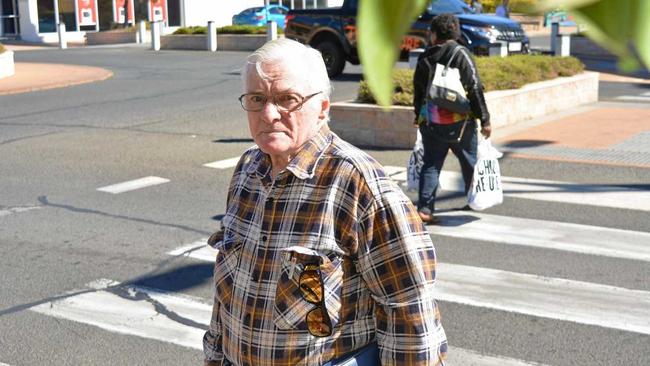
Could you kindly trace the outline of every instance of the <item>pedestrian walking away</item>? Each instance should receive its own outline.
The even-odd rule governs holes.
[[[331,87],[322,57],[318,51],[289,39],[279,39],[268,43],[249,56],[243,70],[244,94],[238,99],[247,114],[250,133],[256,145],[244,152],[234,172],[227,195],[227,205],[221,228],[208,242],[219,250],[214,269],[215,294],[212,319],[203,341],[206,365],[262,366],[267,365],[338,365],[352,358],[362,365],[443,365],[447,352],[447,342],[435,296],[436,258],[434,246],[412,203],[390,178],[376,160],[338,137],[328,126]]]
[[[425,223],[436,224],[439,220],[434,216],[436,192],[439,184],[439,176],[449,149],[459,160],[465,185],[465,195],[468,192],[477,158],[477,147],[478,141],[476,119],[480,120],[481,132],[487,139],[491,135],[490,117],[485,100],[482,86],[475,63],[469,51],[456,41],[460,36],[460,28],[458,18],[452,14],[442,14],[433,18],[430,28],[432,47],[428,49],[419,57],[414,76],[414,100],[415,124],[420,130],[424,149],[423,162],[419,177],[418,214]],[[469,103],[469,112],[455,112],[440,106],[439,100],[431,98],[431,85],[435,75],[440,74],[443,67],[458,70],[460,82]],[[457,97],[463,99],[465,95]]]

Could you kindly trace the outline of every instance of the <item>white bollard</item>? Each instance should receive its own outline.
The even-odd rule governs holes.
[[[151,36],[152,50],[157,51],[159,51],[161,46],[160,37],[161,30],[160,27],[161,22],[157,21],[150,22],[151,26]]]
[[[66,31],[66,27],[65,23],[62,22],[58,24],[58,31],[59,45],[60,49],[67,49]]]
[[[418,59],[420,55],[424,52],[424,49],[420,48],[416,48],[409,51],[409,67],[410,69],[414,69],[416,68]]]
[[[498,42],[500,43],[489,48],[489,56],[505,57],[508,56],[508,46],[507,42]]]
[[[277,39],[277,23],[274,21],[270,21],[268,22],[267,23],[267,42],[273,40]]]
[[[559,56],[564,57],[570,56],[570,35],[566,34],[561,34],[563,35],[558,35],[556,42],[555,56]]]
[[[207,50],[213,52],[217,51],[217,34],[216,25],[214,21],[208,21],[207,32]]]
[[[146,24],[144,20],[140,20],[138,24],[137,41],[137,43],[141,43],[142,44],[146,43]]]
[[[557,44],[559,33],[559,23],[555,22],[551,24],[551,54],[557,54],[558,44]]]

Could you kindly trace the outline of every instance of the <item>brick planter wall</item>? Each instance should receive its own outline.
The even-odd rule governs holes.
[[[598,72],[585,72],[575,76],[534,83],[515,90],[493,91],[486,94],[486,99],[491,116],[492,127],[496,128],[543,116],[547,114],[576,107],[583,104],[592,103],[598,101]],[[414,116],[412,107],[395,106],[385,110],[375,105],[345,102],[331,104],[330,115],[331,119],[330,123],[331,129],[344,139],[358,146],[403,149],[411,149],[415,141],[416,130],[412,125]]]
[[[137,32],[87,32],[86,35],[86,44],[89,45],[115,44],[128,43],[136,43],[137,38]],[[147,32],[147,40],[150,40],[149,32]]]
[[[2,53],[0,53],[0,79],[12,76],[15,74],[14,55],[13,51],[10,50],[6,50]]]
[[[266,43],[266,35],[247,35],[225,34],[223,35],[217,35],[217,49],[223,51],[253,51],[259,48]],[[197,50],[206,50],[207,35],[168,35],[161,37],[161,49],[174,49]]]

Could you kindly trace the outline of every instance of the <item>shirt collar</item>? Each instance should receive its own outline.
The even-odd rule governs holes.
[[[314,137],[304,144],[295,157],[289,163],[286,169],[295,175],[298,179],[308,179],[314,176],[316,167],[320,159],[327,148],[332,142],[333,136],[327,124]],[[252,162],[247,169],[247,173],[257,175],[260,179],[270,174],[271,170],[271,160],[269,155],[258,150],[257,154],[252,158]]]

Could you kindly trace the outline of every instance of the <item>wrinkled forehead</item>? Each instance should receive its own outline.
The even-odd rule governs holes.
[[[246,92],[271,92],[288,91],[300,93],[304,93],[308,91],[309,80],[305,72],[304,67],[295,62],[285,61],[270,63],[263,63],[258,65],[250,63],[245,66],[247,69],[244,87]]]

